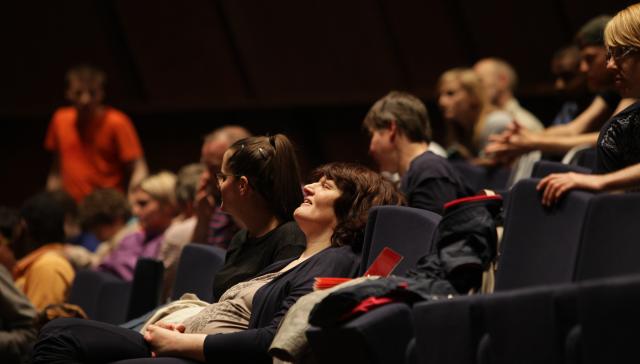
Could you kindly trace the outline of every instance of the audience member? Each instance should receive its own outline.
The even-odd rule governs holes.
[[[370,207],[381,204],[397,204],[399,199],[394,187],[378,174],[361,166],[344,164],[331,164],[319,168],[315,174],[317,181],[304,187],[305,201],[295,210],[295,218],[307,239],[306,248],[299,258],[280,261],[263,270],[259,277],[239,284],[227,291],[220,301],[207,307],[181,324],[160,323],[148,326],[144,336],[129,330],[87,320],[59,319],[44,327],[34,351],[34,363],[72,361],[107,362],[130,358],[141,358],[153,356],[178,356],[202,361],[271,363],[267,351],[280,321],[288,309],[302,296],[312,291],[314,278],[319,276],[350,277],[357,271],[358,259],[349,245],[362,243],[364,227]],[[225,182],[234,182],[229,174]]]
[[[587,108],[593,99],[593,95],[589,91],[586,80],[586,75],[580,71],[580,63],[581,59],[579,47],[573,45],[560,48],[553,56],[551,62],[551,71],[555,78],[554,87],[557,95],[563,102],[558,112],[552,121],[550,125],[559,125],[566,124],[574,119]]]
[[[437,85],[438,93],[438,103],[449,130],[449,141],[448,150],[450,159],[468,159],[481,164],[482,160],[477,159],[488,140],[489,135],[502,132],[513,118],[507,112],[498,110],[490,104],[483,86],[473,70],[462,68],[454,68],[442,74]]]
[[[165,232],[158,258],[163,261],[165,269],[164,276],[163,300],[169,296],[175,277],[177,266],[183,247],[192,241],[191,240],[197,220],[195,214],[195,195],[200,178],[205,169],[204,165],[197,163],[184,166],[180,169],[177,176],[175,191],[177,206],[179,213]]]
[[[20,212],[22,228],[18,234],[14,252],[18,260],[13,268],[13,274],[17,286],[24,292],[36,309],[40,310],[50,304],[64,303],[75,274],[73,268],[62,253],[64,236],[64,225],[65,215],[64,210],[57,199],[49,192],[44,192],[31,198],[25,202]]]
[[[138,225],[135,221],[128,223],[131,213],[128,201],[121,191],[107,188],[95,190],[84,198],[79,207],[79,220],[82,230],[79,241],[80,245],[69,244],[65,246],[65,254],[75,267],[97,267],[105,257],[109,255],[121,240],[123,236],[134,231]]]
[[[279,134],[269,137],[264,136],[242,139],[232,144],[224,154],[221,170],[215,174],[221,196],[222,210],[228,213],[244,227],[233,238],[228,249],[224,266],[215,276],[213,293],[215,301],[231,286],[254,277],[266,267],[275,262],[297,256],[304,250],[305,237],[293,219],[293,212],[303,201],[298,163],[293,146],[286,136]]]
[[[388,172],[397,173],[401,176],[400,188],[406,197],[409,206],[428,210],[441,214],[444,203],[465,196],[470,193],[461,178],[445,158],[440,157],[428,150],[431,139],[430,125],[426,106],[416,97],[408,93],[393,91],[376,102],[369,111],[362,124],[368,131],[371,137],[369,152],[379,165],[380,169]]]
[[[73,106],[59,108],[54,114],[49,126],[44,147],[55,154],[53,163],[47,181],[47,190],[54,190],[63,188],[78,202],[95,189],[101,187],[117,188],[123,191],[127,180],[130,187],[137,185],[147,174],[147,168],[136,132],[129,118],[120,111],[103,104],[106,75],[101,71],[89,66],[80,66],[70,69],[66,75],[67,87],[66,96]]]
[[[99,270],[109,272],[127,281],[132,281],[137,259],[143,257],[157,258],[160,250],[165,231],[170,225],[176,213],[176,207],[175,188],[176,176],[172,173],[164,171],[147,177],[134,187],[131,194],[133,203],[133,213],[138,218],[140,229],[124,237],[115,249],[101,263],[98,267]]]
[[[252,136],[245,128],[234,125],[228,125],[215,130],[205,137],[201,154],[201,162],[207,167],[201,178],[196,196],[196,211],[197,221],[192,240],[194,242],[212,245],[227,249],[231,239],[239,228],[232,219],[219,209],[219,192],[215,177],[220,170],[224,153],[237,140]]]
[[[546,205],[552,204],[568,191],[572,189],[605,190],[634,188],[640,186],[640,115],[640,103],[636,102],[613,117],[601,128],[597,142],[597,163],[595,172],[600,174],[589,175],[574,173],[552,174],[540,181],[538,188],[544,191],[542,201]],[[640,4],[635,4],[621,11],[607,24],[604,34],[604,40],[607,48],[606,67],[613,75],[616,87],[624,98],[640,98]]]
[[[517,84],[517,74],[512,66],[502,59],[496,58],[484,58],[477,62],[473,67],[485,89],[489,100],[491,104],[501,110],[507,111],[520,126],[532,131],[539,131],[544,128],[543,124],[530,112],[521,106],[513,94]]]
[[[32,304],[22,291],[16,287],[10,272],[15,262],[11,246],[18,229],[19,217],[17,211],[0,206],[0,361],[4,363],[26,363],[31,345],[36,340],[37,332],[35,326],[35,321],[37,313]]]

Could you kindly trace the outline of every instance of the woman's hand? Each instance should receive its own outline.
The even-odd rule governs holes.
[[[206,335],[202,334],[184,334],[185,327],[181,324],[174,324],[159,322],[157,324],[148,326],[145,332],[144,337],[148,344],[150,345],[153,357],[164,356],[173,356],[190,358],[195,360],[204,361],[204,355],[203,346]]]
[[[174,324],[164,324],[159,322],[157,325],[149,325],[146,330],[144,336],[145,339],[151,347],[153,357],[162,356],[177,355],[179,352],[179,336],[183,335],[184,325],[182,332],[175,329]]]
[[[596,191],[604,189],[603,179],[601,175],[578,174],[580,173],[568,172],[570,173],[561,173],[551,174],[542,179],[537,186],[537,190],[543,190],[542,204],[546,206],[550,206],[554,204],[568,191],[574,189],[594,190]]]

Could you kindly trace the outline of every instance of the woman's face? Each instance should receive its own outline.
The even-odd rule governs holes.
[[[233,152],[229,148],[224,154],[222,164],[220,171],[221,172],[216,175],[219,191],[220,189],[221,201],[220,209],[234,216],[235,207],[237,203],[239,195],[237,185],[238,177],[233,174],[228,165],[228,160]]]
[[[446,120],[460,123],[464,121],[473,110],[474,107],[472,98],[468,91],[463,88],[461,83],[457,80],[451,79],[443,82],[439,90],[438,103],[443,115]]]
[[[609,71],[613,73],[616,87],[619,91],[622,97],[629,97],[636,98],[640,97],[640,50],[630,47],[612,47],[609,51],[606,66]]]
[[[341,192],[338,188],[334,181],[330,180],[323,176],[319,181],[304,186],[304,199],[302,204],[295,210],[294,215],[295,219],[300,223],[306,222],[321,226],[334,228],[337,224],[337,219],[334,208],[335,201],[341,196]]]
[[[162,205],[149,194],[141,189],[137,188],[132,195],[132,212],[139,220],[140,226],[145,230],[156,232],[160,232],[165,230],[171,222],[172,216],[171,210],[167,207]]]

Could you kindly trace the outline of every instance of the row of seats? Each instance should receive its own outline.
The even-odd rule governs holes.
[[[640,211],[640,194],[608,194],[596,195],[583,191],[572,191],[551,209],[540,204],[540,193],[535,189],[538,179],[520,181],[512,190],[506,209],[505,226],[495,283],[496,294],[458,297],[454,299],[420,303],[412,309],[403,304],[393,304],[373,311],[333,330],[309,329],[307,333],[313,351],[321,357],[321,362],[348,363],[384,363],[408,361],[412,363],[507,363],[573,362],[604,345],[585,346],[578,343],[604,340],[609,344],[612,337],[593,329],[582,339],[580,326],[597,319],[598,302],[585,299],[597,291],[601,300],[606,298],[602,292],[608,289],[608,283],[592,283],[597,279],[619,279],[615,277],[640,273],[640,245],[636,243],[640,227],[635,221]],[[395,229],[402,230],[402,225],[396,225]],[[640,284],[636,279],[631,286]]]
[[[137,262],[134,273],[134,278],[132,282],[126,282],[109,273],[90,270],[81,270],[77,272],[68,301],[83,308],[85,312],[91,319],[114,324],[119,324],[142,315],[159,306],[162,290],[164,267],[162,262],[154,259],[146,258],[140,258]],[[213,296],[213,280],[216,273],[224,265],[225,253],[221,248],[197,244],[189,244],[184,248],[179,262],[174,284],[171,295],[171,299],[176,300],[185,293],[194,293],[202,300],[211,301]]]
[[[139,316],[158,306],[164,269],[161,262],[150,258],[140,258],[136,265],[133,282],[125,282],[108,273],[89,270],[82,270],[77,273],[70,295],[69,302],[81,306],[90,318],[114,324],[119,324]],[[440,220],[440,215],[424,210],[405,207],[385,206],[372,209],[366,229],[363,249],[362,272],[372,263],[385,246],[390,246],[406,258],[396,267],[397,274],[403,274],[417,263],[418,258],[428,253],[432,246],[424,241],[431,242],[437,225]],[[172,301],[178,299],[185,293],[194,293],[201,299],[210,302],[213,298],[213,281],[215,275],[224,263],[225,252],[221,248],[197,244],[188,244],[182,252],[171,297]],[[400,225],[404,227],[400,233],[395,227]]]

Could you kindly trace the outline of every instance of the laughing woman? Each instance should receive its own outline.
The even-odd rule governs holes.
[[[323,166],[314,172],[315,182],[304,186],[304,202],[295,210],[294,217],[306,237],[306,248],[299,257],[275,263],[263,270],[258,277],[231,287],[218,302],[209,306],[198,314],[177,325],[165,324],[150,325],[144,336],[129,330],[98,322],[75,319],[58,319],[45,326],[34,349],[33,363],[105,363],[120,360],[124,363],[147,362],[138,358],[169,356],[175,358],[163,358],[163,363],[185,363],[191,360],[221,363],[235,362],[250,363],[271,362],[267,350],[284,315],[297,299],[311,291],[316,276],[352,277],[357,271],[359,259],[353,248],[360,246],[369,209],[374,205],[398,204],[401,198],[392,185],[381,178],[377,173],[358,165],[337,163]]]

